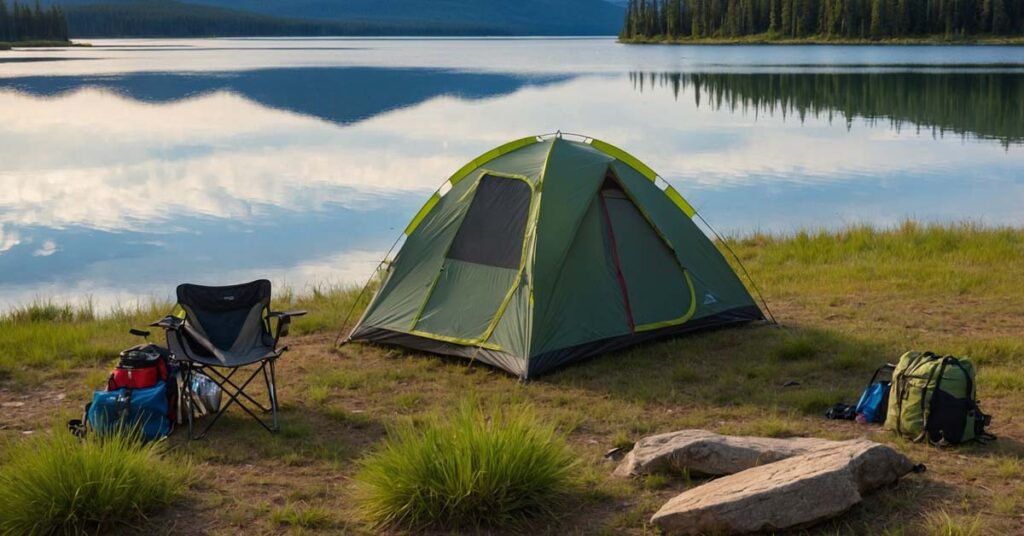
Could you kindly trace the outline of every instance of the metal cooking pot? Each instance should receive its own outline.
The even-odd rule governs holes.
[[[222,391],[220,386],[209,377],[200,373],[193,374],[191,389],[194,402],[196,402],[201,415],[218,413],[221,405]]]

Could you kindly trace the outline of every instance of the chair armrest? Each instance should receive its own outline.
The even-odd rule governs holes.
[[[275,331],[275,346],[281,337],[287,336],[289,332],[292,317],[299,317],[307,314],[307,311],[301,310],[295,310],[297,311],[269,312],[268,311],[267,318],[276,318],[278,322]]]
[[[269,312],[267,317],[276,318],[295,317],[302,316],[306,315],[308,312],[304,310],[295,310],[293,311]]]
[[[148,325],[150,326],[157,327],[171,331],[179,331],[184,324],[184,320],[178,317],[172,315],[168,315],[163,318]]]

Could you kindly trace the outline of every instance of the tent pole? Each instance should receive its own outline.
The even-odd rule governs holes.
[[[394,250],[405,235],[404,230],[393,243],[383,259],[374,270],[361,289],[359,294],[344,318],[338,333],[334,341],[334,347],[342,346],[349,341],[340,341],[346,330],[347,325],[352,315],[365,294],[366,291],[381,267],[387,262]],[[439,194],[446,184],[450,181],[448,177],[434,192],[434,194]]]
[[[772,324],[779,325],[771,311],[759,287],[749,273],[739,257],[724,238],[707,222],[700,213],[695,211],[695,214],[714,235],[719,242],[722,243],[727,250],[734,258],[755,291],[765,309]]]
[[[381,267],[387,262],[395,248],[402,239],[405,233],[402,233],[394,242],[386,254],[383,260],[380,261],[362,287],[359,293],[342,322],[339,330],[334,341],[334,347],[342,346],[349,341],[340,341],[343,335],[347,329],[347,325],[353,314],[362,300],[374,278],[378,274]]]

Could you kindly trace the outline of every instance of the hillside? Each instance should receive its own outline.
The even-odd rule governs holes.
[[[622,6],[613,5],[604,0],[522,0],[515,2],[500,0],[233,0],[192,0],[197,3],[220,7],[237,9],[270,15],[330,20],[360,20],[388,22],[453,23],[472,25],[494,25],[516,34],[615,35],[621,26],[624,14]]]
[[[102,2],[86,1],[72,1],[65,4],[70,36],[77,38],[116,37],[203,37],[368,35],[501,35],[509,33],[496,26],[463,24],[459,23],[392,21],[387,22],[352,20],[347,21],[313,20],[280,17],[212,6],[197,5],[169,0],[107,0]]]
[[[176,37],[245,36],[404,35],[615,35],[622,22],[623,8],[603,0],[528,0],[512,3],[495,0],[350,0],[343,2],[324,0],[193,0],[189,2],[154,0],[49,0],[49,4],[61,5],[67,12],[71,35],[75,37]]]

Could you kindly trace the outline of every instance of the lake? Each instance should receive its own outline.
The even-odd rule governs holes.
[[[680,191],[721,233],[829,228],[861,223],[889,226],[908,218],[930,222],[969,221],[987,225],[1024,225],[1024,47],[626,46],[604,39],[219,39],[215,40],[96,40],[91,48],[0,51],[0,310],[40,298],[74,301],[90,300],[101,309],[146,297],[169,298],[178,282],[229,283],[265,277],[303,292],[315,285],[363,282],[429,195],[453,172],[484,151],[515,138],[558,131],[580,133],[615,144],[643,160]]]

